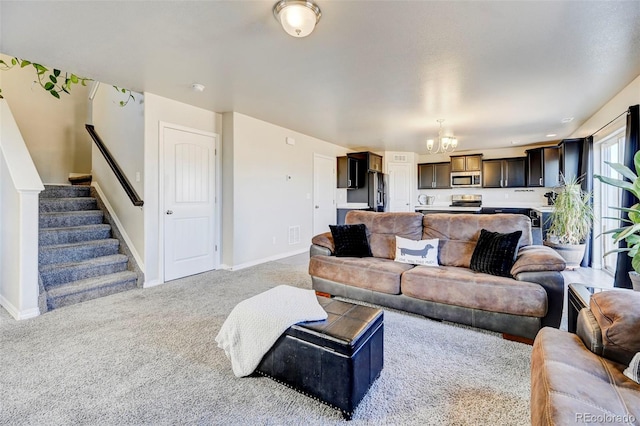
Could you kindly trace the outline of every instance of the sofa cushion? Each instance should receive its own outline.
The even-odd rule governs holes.
[[[603,351],[603,356],[620,363],[628,365],[635,353],[640,352],[640,292],[629,290],[613,290],[596,293],[590,298],[590,309],[602,331]]]
[[[372,255],[367,237],[366,228],[365,224],[353,224],[349,225],[329,225],[335,246],[335,255],[339,257],[369,257]]]
[[[501,277],[473,271],[467,268],[457,267],[428,267],[418,266],[402,274],[401,290],[404,295],[424,300],[493,312],[507,313],[521,316],[544,317],[547,312],[547,293],[540,285],[523,281],[516,281],[511,278]]]
[[[482,228],[492,232],[509,233],[520,230],[522,234],[519,243],[520,247],[531,245],[532,241],[531,230],[531,222],[529,217],[519,214],[458,214],[437,213],[424,215],[423,220],[423,230],[422,239],[429,239],[436,238],[440,239],[439,261],[441,265],[465,267],[469,268],[472,255]]]
[[[373,256],[379,258],[390,259],[394,259],[396,250],[395,245],[395,236],[399,236],[407,239],[418,240],[422,239],[422,219],[423,215],[419,213],[377,212],[353,210],[347,213],[345,219],[345,223],[349,224],[362,223],[366,225],[369,238],[369,242]]]
[[[510,277],[510,271],[515,261],[518,248],[519,241],[522,234],[520,230],[510,233],[505,234],[497,232],[493,232],[482,229],[478,240],[470,261],[470,268],[475,271],[500,276]]]
[[[392,260],[373,257],[361,258],[326,256],[312,256],[309,263],[309,275],[357,287],[390,294],[400,294],[400,278],[402,273],[413,268],[413,265],[395,262]]]
[[[624,376],[622,371],[625,366],[598,356],[585,348],[579,337],[574,334],[548,327],[544,327],[538,334],[534,343],[531,359],[531,421],[533,426],[544,425],[595,424],[635,424],[640,418],[640,385],[634,383]],[[631,420],[628,416],[633,416],[636,420]]]
[[[407,263],[415,265],[434,266],[438,266],[437,258],[438,252],[438,239],[416,241],[396,236],[396,255],[394,260],[397,262]]]

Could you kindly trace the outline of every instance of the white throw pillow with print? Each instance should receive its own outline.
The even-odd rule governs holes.
[[[432,266],[439,266],[438,261],[438,249],[439,239],[421,240],[417,241],[396,236],[396,250],[395,261],[417,265]]]

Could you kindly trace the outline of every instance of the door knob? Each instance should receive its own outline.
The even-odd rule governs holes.
[[[315,205],[315,209],[319,209],[319,206],[317,205]]]
[[[167,210],[166,213],[168,215],[172,215],[173,213],[173,211],[171,210]]]

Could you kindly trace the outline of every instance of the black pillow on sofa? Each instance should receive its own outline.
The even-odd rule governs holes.
[[[482,229],[478,240],[470,261],[470,269],[479,272],[500,276],[511,277],[510,271],[514,264],[516,259],[519,243],[522,231],[517,231],[505,234],[496,232],[487,231],[486,229]]]
[[[334,242],[335,254],[338,257],[371,257],[372,255],[366,233],[366,225],[362,224],[353,224],[349,225],[329,225]]]

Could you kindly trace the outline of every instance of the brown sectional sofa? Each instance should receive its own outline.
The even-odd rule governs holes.
[[[564,282],[561,272],[565,267],[564,260],[549,247],[532,245],[531,220],[524,215],[504,214],[485,215],[477,214],[461,214],[381,213],[351,210],[346,217],[346,224],[365,223],[373,257],[335,257],[332,235],[328,232],[315,236],[312,241],[309,269],[315,291],[373,303],[430,317],[469,325],[532,339],[543,326],[559,327],[564,297]],[[511,270],[512,278],[476,272],[470,269],[470,260],[482,228],[489,231],[505,233],[521,230],[520,247],[517,259]],[[395,262],[395,235],[414,240],[439,238],[438,267],[418,266]]]
[[[550,328],[543,328],[536,338],[533,347],[531,369],[531,425],[608,424],[640,425],[640,385],[622,373],[640,348],[640,293],[629,290],[615,290],[598,293],[591,298],[590,307],[582,309],[578,317],[577,335]]]

